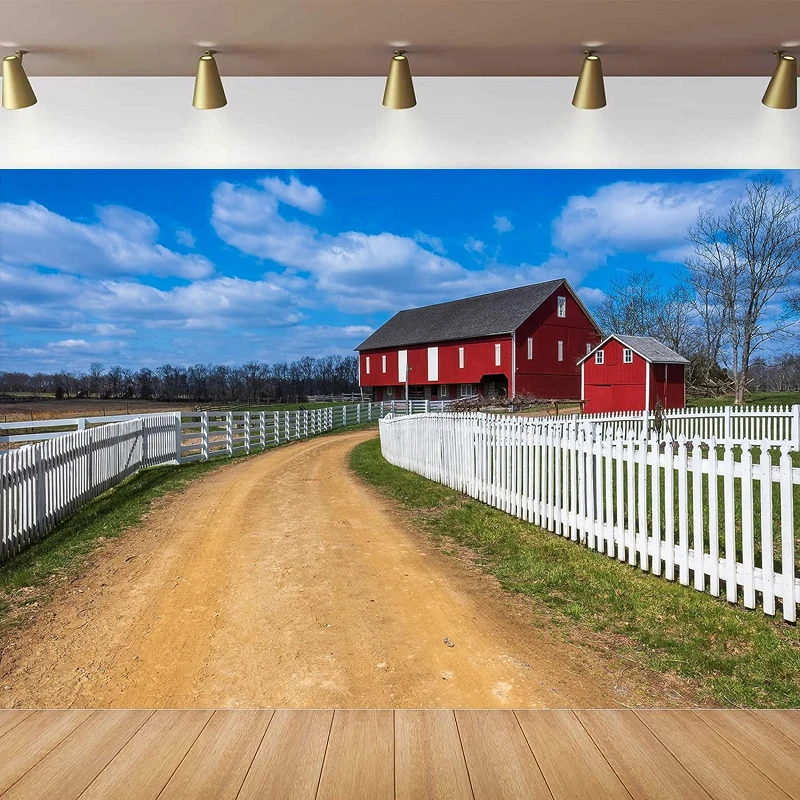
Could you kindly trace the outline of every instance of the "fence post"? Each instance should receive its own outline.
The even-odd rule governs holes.
[[[725,406],[724,421],[724,432],[725,444],[729,445],[732,439],[732,406]]]
[[[227,457],[233,457],[233,412],[229,410],[226,414],[226,447]]]
[[[77,430],[85,430],[86,426],[86,418],[79,418],[77,421]]]
[[[250,455],[250,437],[251,433],[250,428],[250,412],[245,410],[243,421],[244,421],[245,435],[245,448],[246,454]]]
[[[796,450],[800,450],[800,404],[796,404],[792,406],[792,431],[791,435],[792,443],[792,448]]]
[[[430,411],[430,400],[425,399],[425,413],[429,413]]]
[[[356,406],[357,412],[357,424],[361,424],[361,415],[362,407],[360,404]]]
[[[347,422],[347,407],[345,404],[343,407],[343,427],[346,427],[348,423]]]
[[[182,421],[181,412],[175,412],[175,429],[176,451],[176,462],[181,465],[182,462]]]
[[[201,412],[201,448],[202,460],[208,461],[209,457],[209,433],[208,412]]]

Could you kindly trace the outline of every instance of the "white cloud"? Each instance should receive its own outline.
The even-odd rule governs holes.
[[[324,209],[324,200],[322,195],[316,187],[304,184],[293,175],[286,184],[277,177],[263,179],[257,182],[280,202],[315,215],[321,214]]]
[[[576,290],[578,294],[583,301],[589,308],[600,304],[607,298],[606,294],[601,290],[597,288],[587,287],[582,287]]]
[[[130,209],[112,206],[97,208],[98,222],[92,223],[77,222],[55,213],[34,201],[24,205],[0,202],[0,233],[3,243],[3,259],[12,264],[57,269],[63,272],[87,275],[135,275],[174,276],[192,279],[207,277],[214,272],[213,264],[204,257],[195,254],[185,255],[177,253],[157,243],[159,228],[150,217]]]
[[[475,239],[474,237],[468,237],[464,245],[465,250],[471,252],[484,253],[485,248],[485,244],[483,241]]]
[[[741,178],[700,184],[690,183],[653,183],[622,181],[603,186],[590,196],[577,195],[570,197],[561,213],[553,223],[553,242],[556,247],[568,253],[587,251],[602,255],[626,252],[651,253],[654,260],[682,260],[687,229],[696,221],[699,211],[704,208],[721,208],[740,194],[743,184]]]
[[[421,244],[427,245],[435,252],[444,255],[446,251],[444,244],[441,238],[431,236],[418,230],[414,235],[414,240]]]
[[[512,231],[514,227],[510,220],[506,216],[500,215],[495,215],[493,227],[499,233],[506,233]]]
[[[183,229],[179,229],[175,232],[175,236],[177,243],[189,248],[195,248],[196,240],[190,231]]]

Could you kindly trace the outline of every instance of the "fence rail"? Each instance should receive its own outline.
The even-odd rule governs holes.
[[[800,527],[800,468],[793,466],[791,447],[786,441],[777,449],[767,440],[735,443],[667,435],[663,441],[653,433],[617,435],[612,427],[574,426],[561,430],[536,420],[475,413],[385,418],[380,425],[382,455],[392,464],[408,469],[608,556],[718,597],[723,590],[728,601],[755,609],[758,598],[765,614],[774,615],[779,599],[784,620],[796,622],[800,588],[796,532]]]
[[[718,444],[769,441],[771,445],[778,446],[788,442],[793,450],[800,450],[800,404],[790,406],[771,406],[741,407],[733,406],[671,409],[663,412],[662,434],[669,434],[674,438],[684,436],[688,439],[698,437],[705,442],[714,437]],[[611,428],[619,435],[625,435],[632,430],[636,436],[651,429],[656,419],[651,412],[614,412],[601,414],[587,414],[538,418],[551,424],[563,424],[570,421],[586,425],[598,426],[603,431]]]
[[[242,412],[176,412],[164,414],[67,419],[3,424],[3,428],[26,432],[1,436],[0,441],[21,446],[0,453],[0,561],[5,560],[46,535],[59,522],[89,500],[116,485],[140,469],[169,463],[177,464],[254,452],[287,442],[382,418],[388,413],[405,414],[444,409],[446,404],[420,401],[408,404],[401,401],[329,407],[309,410]]]

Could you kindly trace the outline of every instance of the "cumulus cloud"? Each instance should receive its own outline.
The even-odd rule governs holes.
[[[442,238],[431,236],[418,230],[414,235],[414,240],[419,243],[427,246],[435,252],[444,255],[446,251]]]
[[[742,193],[743,181],[738,179],[700,183],[655,183],[622,181],[602,186],[592,195],[575,195],[570,198],[552,226],[554,246],[568,253],[586,251],[593,252],[600,256],[628,252],[648,253],[655,260],[681,261],[685,254],[684,243],[687,229],[695,222],[701,209],[720,209]]]
[[[475,239],[474,237],[468,237],[464,245],[465,250],[469,252],[484,253],[485,249],[485,244],[483,241]]]
[[[175,234],[175,236],[177,243],[189,248],[194,248],[196,243],[195,237],[193,235],[190,231],[183,229],[178,229]]]
[[[206,257],[194,254],[184,255],[168,249],[157,242],[159,228],[153,219],[132,209],[113,206],[97,208],[97,222],[88,223],[76,221],[55,213],[39,203],[30,202],[26,204],[0,203],[0,233],[3,243],[3,258],[10,264],[51,268],[62,272],[86,275],[151,275],[160,277],[203,278],[212,274],[215,268]]]
[[[304,184],[293,175],[287,183],[276,177],[263,179],[258,182],[274,197],[280,202],[315,215],[321,214],[324,209],[324,200],[322,195],[316,187]]]
[[[493,227],[498,233],[506,233],[511,231],[515,228],[507,216],[500,215],[495,215]]]

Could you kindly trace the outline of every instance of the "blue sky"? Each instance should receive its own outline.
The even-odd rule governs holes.
[[[253,359],[272,363],[310,355],[345,354],[397,310],[563,276],[569,279],[590,306],[601,300],[610,281],[646,267],[671,283],[686,253],[685,231],[703,207],[721,208],[741,193],[750,171],[534,170],[329,170],[19,171],[0,173],[0,370],[84,369],[94,360],[131,367],[208,362],[238,364]],[[800,171],[779,174],[780,180],[800,181]]]

